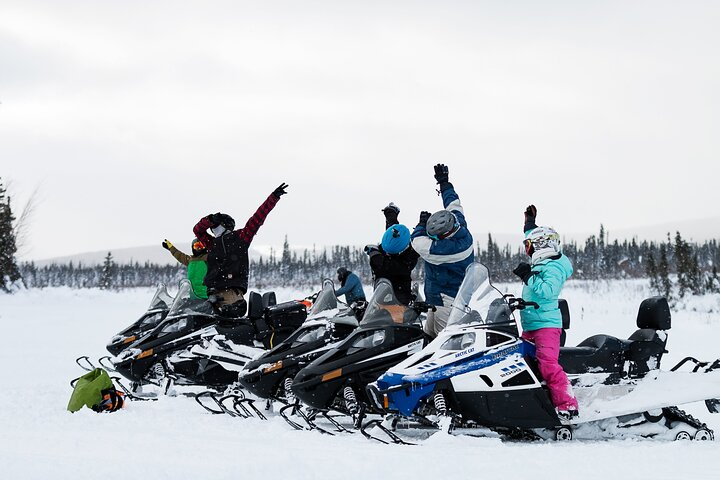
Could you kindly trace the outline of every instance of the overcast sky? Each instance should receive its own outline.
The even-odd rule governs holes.
[[[228,212],[240,226],[280,181],[290,183],[289,192],[272,212],[255,241],[259,244],[281,244],[285,233],[292,244],[363,244],[378,240],[384,227],[380,209],[391,200],[401,206],[400,220],[414,226],[420,210],[439,210],[432,165],[445,162],[465,208],[471,230],[518,232],[526,204],[535,203],[540,211],[539,221],[563,232],[592,232],[603,222],[610,230],[718,216],[717,176],[720,147],[720,2],[443,1],[439,2],[345,1],[55,1],[3,0],[0,4],[0,177],[12,180],[17,209],[37,185],[41,195],[24,258],[40,258],[192,238],[193,223],[210,212]]]

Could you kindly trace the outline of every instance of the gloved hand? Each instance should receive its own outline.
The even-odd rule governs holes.
[[[435,170],[434,176],[438,184],[448,183],[449,179],[449,170],[447,166],[443,164],[438,164],[434,166],[434,172]]]
[[[287,189],[289,185],[288,185],[283,182],[282,184],[275,189],[272,193],[279,200],[281,196],[287,193],[286,190]]]
[[[431,214],[432,213],[425,211],[423,211],[420,213],[418,225],[421,226],[425,227],[429,218],[430,218]]]
[[[529,278],[538,272],[531,272],[531,265],[522,261],[512,272],[517,276],[527,285]]]
[[[397,217],[400,212],[400,211],[399,207],[392,202],[390,202],[387,206],[382,209],[382,211],[386,218],[391,219],[397,219]]]
[[[379,249],[377,245],[366,245],[364,248],[364,252],[369,255],[371,255],[375,252],[379,253]]]
[[[529,222],[534,223],[537,215],[537,208],[533,205],[529,205],[526,209],[524,213],[525,221],[527,223]]]
[[[218,213],[208,215],[208,219],[210,220],[211,224],[211,228],[214,228],[221,224],[223,219],[223,214],[219,212],[216,212]]]
[[[165,239],[162,243],[163,248],[170,250],[173,246],[173,245],[169,240]]]

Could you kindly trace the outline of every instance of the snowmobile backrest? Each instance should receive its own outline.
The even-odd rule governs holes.
[[[642,329],[667,330],[671,328],[671,312],[666,298],[661,296],[655,296],[644,300],[640,305],[637,318],[637,328]]]
[[[568,304],[565,299],[558,299],[558,306],[560,310],[562,319],[562,327],[564,331],[570,328],[570,313]]]
[[[262,295],[262,299],[263,307],[264,309],[268,307],[273,306],[277,304],[275,292],[266,292]]]
[[[255,292],[249,292],[247,301],[248,305],[248,318],[253,319],[262,318],[264,310],[263,303],[263,298],[259,293]]]

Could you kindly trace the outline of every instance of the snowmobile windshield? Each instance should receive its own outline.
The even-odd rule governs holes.
[[[322,288],[310,309],[308,313],[309,318],[321,312],[336,309],[338,308],[337,298],[335,294],[334,285],[332,281],[326,278],[323,282]]]
[[[165,310],[169,309],[175,299],[167,292],[167,288],[165,284],[159,283],[156,291],[152,299],[147,311],[159,309]]]
[[[369,302],[362,320],[359,327],[378,324],[411,324],[416,322],[418,318],[418,313],[413,309],[405,305],[398,301],[394,293],[391,283],[385,279],[380,279],[377,283],[372,297]]]
[[[465,276],[452,305],[446,329],[456,328],[475,323],[488,325],[493,324],[514,322],[510,309],[501,292],[491,284],[488,269],[483,264],[475,262],[467,267]]]
[[[180,283],[178,292],[168,313],[168,317],[170,317],[182,314],[192,314],[213,315],[213,310],[211,304],[205,299],[198,298],[193,292],[191,284],[188,280],[182,280]]]

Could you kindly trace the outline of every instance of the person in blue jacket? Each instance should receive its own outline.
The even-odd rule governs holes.
[[[335,292],[336,296],[339,297],[345,295],[347,305],[350,305],[355,302],[360,301],[366,301],[366,299],[361,280],[358,276],[344,267],[337,268],[337,277],[342,287]]]
[[[453,184],[449,182],[449,168],[443,164],[436,164],[434,176],[440,188],[444,209],[432,214],[426,211],[421,212],[419,221],[412,234],[412,247],[425,262],[425,284],[424,289],[426,302],[437,307],[436,312],[429,312],[424,327],[425,333],[434,338],[446,326],[452,303],[464,278],[466,267],[474,261],[473,238],[468,228],[463,209]]]
[[[525,237],[524,244],[526,253],[531,257],[531,263],[521,262],[513,271],[523,282],[522,297],[525,301],[536,302],[540,308],[525,308],[520,314],[524,339],[535,343],[539,370],[550,392],[550,396],[561,421],[566,422],[578,415],[578,403],[573,393],[566,374],[559,364],[560,341],[562,330],[562,316],[557,302],[564,283],[573,273],[572,262],[561,252],[559,235],[552,227],[537,226],[535,222],[538,208],[530,204],[525,211]]]

